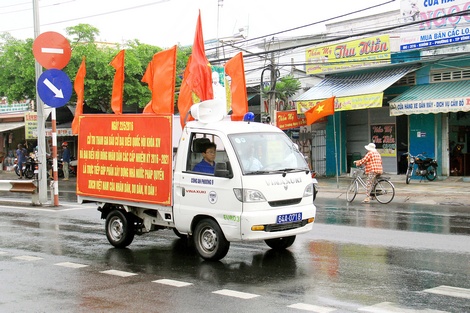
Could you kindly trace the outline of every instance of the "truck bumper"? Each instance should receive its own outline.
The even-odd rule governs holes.
[[[267,211],[247,212],[243,212],[241,219],[241,239],[250,241],[270,239],[297,235],[308,232],[313,229],[313,224],[316,212],[316,207],[312,204],[297,207],[291,209],[281,208]],[[297,215],[298,213],[302,213],[302,218],[294,221],[279,223],[278,220],[278,216],[285,216],[290,214]]]

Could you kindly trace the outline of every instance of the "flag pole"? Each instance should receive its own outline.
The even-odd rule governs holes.
[[[338,163],[337,148],[336,131],[335,115],[333,113],[333,117],[334,135],[334,144],[335,150],[334,148],[335,160],[336,180],[337,184],[337,189],[339,189],[339,178]]]

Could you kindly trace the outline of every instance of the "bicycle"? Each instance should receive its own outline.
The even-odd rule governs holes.
[[[395,195],[395,189],[394,185],[390,182],[390,178],[379,175],[376,178],[370,194],[371,198],[376,199],[379,203],[386,204],[392,201]],[[347,190],[346,197],[348,202],[352,202],[355,198],[357,194],[359,189],[360,184],[366,192],[366,183],[362,177],[364,170],[359,168],[351,168],[350,177],[354,178],[349,186]]]

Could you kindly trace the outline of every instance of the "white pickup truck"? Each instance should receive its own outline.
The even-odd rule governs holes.
[[[220,260],[228,253],[230,242],[264,240],[271,249],[285,249],[293,244],[297,235],[312,230],[316,209],[313,203],[315,192],[310,171],[304,158],[295,145],[278,127],[251,121],[229,121],[212,109],[212,101],[192,106],[191,113],[196,119],[185,124],[174,155],[172,138],[173,116],[150,114],[98,115],[84,115],[80,121],[77,193],[79,202],[88,201],[98,202],[109,242],[116,247],[126,247],[133,241],[134,236],[162,229],[173,229],[178,236],[191,238],[201,258],[208,260]],[[214,173],[196,172],[194,168],[201,160],[207,142],[215,143],[216,149]]]

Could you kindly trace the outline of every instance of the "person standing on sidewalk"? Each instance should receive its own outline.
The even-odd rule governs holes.
[[[23,165],[26,161],[27,150],[26,150],[22,144],[18,144],[16,152],[17,160],[17,164],[19,171],[20,174],[19,179],[22,179],[24,175],[23,170]]]
[[[368,151],[364,157],[360,160],[355,161],[355,165],[358,166],[365,165],[365,174],[367,175],[366,186],[366,197],[362,203],[370,203],[370,193],[372,189],[374,183],[377,176],[383,173],[382,159],[380,154],[378,152],[374,143],[370,143],[364,147]]]
[[[69,180],[69,166],[71,159],[70,151],[68,148],[68,144],[67,142],[63,142],[62,145],[63,150],[62,155],[62,160],[64,177],[63,181],[64,180]]]

